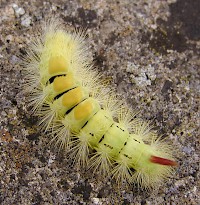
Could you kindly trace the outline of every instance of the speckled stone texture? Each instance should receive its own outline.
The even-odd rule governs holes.
[[[199,118],[200,86],[200,0],[172,0],[161,1],[155,0],[125,0],[121,1],[109,0],[96,1],[92,0],[76,0],[72,1],[62,0],[28,0],[0,0],[0,124],[0,204],[4,205],[75,204],[174,204],[200,204],[199,142],[200,136],[199,130],[200,124]],[[34,29],[42,23],[47,16],[51,16],[57,14],[65,23],[72,26],[86,28],[91,40],[89,42],[97,68],[104,78],[110,80],[110,86],[115,87],[117,93],[125,98],[128,104],[141,113],[137,114],[144,119],[152,120],[160,135],[170,140],[173,144],[179,165],[175,175],[155,192],[143,191],[134,187],[118,187],[112,179],[102,180],[98,173],[93,174],[91,170],[80,169],[73,165],[73,161],[68,159],[64,152],[59,153],[49,145],[49,133],[42,133],[37,126],[38,120],[26,109],[25,98],[22,93],[23,75],[19,57],[25,54],[26,46],[34,37]]]

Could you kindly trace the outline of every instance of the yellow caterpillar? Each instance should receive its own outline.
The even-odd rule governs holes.
[[[155,132],[151,131],[148,124],[136,118],[133,112],[126,104],[123,100],[117,98],[113,91],[104,84],[90,62],[89,52],[84,37],[84,33],[76,32],[72,34],[63,30],[57,18],[46,23],[44,30],[35,40],[30,47],[27,55],[24,60],[24,65],[26,72],[26,81],[25,88],[27,93],[29,93],[29,102],[33,109],[41,118],[41,126],[48,130],[52,130],[52,137],[51,142],[63,149],[67,149],[71,155],[81,166],[85,166],[92,167],[96,170],[100,170],[104,175],[112,175],[119,182],[126,180],[129,183],[137,183],[144,188],[153,188],[162,182],[166,178],[170,176],[176,163],[173,158],[171,148],[166,142],[159,140]]]

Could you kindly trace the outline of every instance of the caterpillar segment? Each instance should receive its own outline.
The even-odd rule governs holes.
[[[154,132],[150,131],[148,124],[136,118],[131,109],[120,99],[118,99],[108,87],[103,85],[89,60],[89,53],[82,33],[71,34],[64,31],[57,20],[51,20],[47,25],[40,40],[32,44],[25,63],[25,69],[28,74],[29,79],[26,85],[32,97],[30,103],[35,106],[34,109],[37,115],[41,116],[41,127],[52,130],[52,142],[66,148],[80,165],[94,168],[94,170],[99,170],[105,175],[112,175],[119,183],[126,181],[129,183],[137,183],[144,188],[154,188],[172,174],[173,168],[176,164],[171,153],[171,148],[167,143],[160,140]],[[34,83],[32,87],[30,81],[35,78],[36,71],[39,78],[37,85]]]

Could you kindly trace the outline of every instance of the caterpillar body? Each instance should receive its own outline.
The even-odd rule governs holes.
[[[52,135],[51,142],[63,149],[68,150],[74,160],[82,166],[88,166],[100,171],[105,175],[112,175],[118,182],[127,181],[127,183],[137,183],[144,188],[153,188],[162,183],[164,179],[170,176],[176,163],[173,158],[171,148],[168,144],[160,139],[155,132],[151,131],[148,123],[136,118],[134,113],[126,104],[123,100],[116,97],[113,90],[108,88],[100,79],[100,75],[94,70],[87,47],[84,32],[77,32],[71,33],[65,31],[57,19],[51,20],[45,24],[44,29],[33,42],[28,50],[27,55],[24,60],[24,66],[26,73],[25,91],[29,94],[28,100],[36,114],[41,117],[40,126],[47,130],[51,130]]]

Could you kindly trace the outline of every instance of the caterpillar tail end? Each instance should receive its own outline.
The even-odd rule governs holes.
[[[159,157],[152,155],[149,160],[151,162],[157,164],[169,166],[177,166],[178,165],[177,162],[169,159]]]

